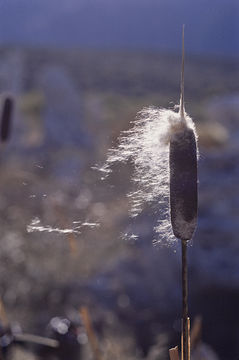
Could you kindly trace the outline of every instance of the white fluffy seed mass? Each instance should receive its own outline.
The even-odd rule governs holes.
[[[169,205],[169,142],[171,137],[174,133],[184,129],[187,127],[195,130],[193,122],[187,114],[183,119],[178,112],[171,110],[148,107],[139,112],[136,118],[132,123],[132,129],[122,132],[117,147],[109,150],[105,165],[100,170],[104,173],[103,178],[106,178],[112,170],[112,166],[116,163],[132,163],[134,169],[132,177],[135,190],[128,194],[131,206],[130,210],[130,214],[133,218],[140,214],[146,205],[154,206],[157,214],[157,224],[154,229],[155,234],[155,238],[154,242],[163,242],[169,244],[175,240],[171,227]]]

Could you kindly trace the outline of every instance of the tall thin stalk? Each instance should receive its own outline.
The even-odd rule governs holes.
[[[181,87],[180,104],[180,114],[181,118],[184,118],[185,114],[184,105],[184,60],[184,30],[185,26],[183,24],[182,35],[182,56],[181,73]]]
[[[189,340],[188,335],[189,337],[188,330],[188,279],[187,258],[187,242],[185,241],[181,241],[182,257],[182,312],[183,316],[182,321],[183,341],[182,346],[183,356],[183,360],[187,360],[191,358],[190,357],[188,346]]]
[[[182,58],[181,81],[181,87],[180,106],[179,110],[180,120],[179,124],[171,136],[170,143],[170,155],[169,159],[170,167],[170,199],[171,221],[173,231],[175,236],[181,240],[182,258],[182,360],[190,360],[190,342],[188,308],[188,279],[187,256],[187,242],[191,240],[196,227],[197,219],[197,145],[194,130],[188,125],[184,105],[184,28],[183,26],[182,43]]]

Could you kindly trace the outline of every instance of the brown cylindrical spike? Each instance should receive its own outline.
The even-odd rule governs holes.
[[[172,227],[174,234],[178,239],[185,240],[190,240],[192,237],[196,227],[197,221],[198,196],[197,191],[197,149],[195,136],[193,130],[186,127],[172,135],[170,143],[170,157],[169,161],[170,165],[170,198],[171,220]]]

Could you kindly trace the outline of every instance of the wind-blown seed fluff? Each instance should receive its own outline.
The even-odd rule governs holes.
[[[179,113],[172,110],[154,108],[150,107],[142,110],[138,115],[131,129],[122,133],[119,139],[119,143],[116,148],[109,150],[107,159],[105,164],[100,170],[105,174],[103,178],[107,176],[112,170],[112,165],[118,162],[124,163],[129,162],[133,164],[134,170],[132,180],[135,185],[135,190],[128,195],[130,199],[131,205],[130,213],[133,218],[141,213],[146,204],[155,205],[157,216],[157,224],[154,230],[156,234],[156,241],[162,241],[169,243],[175,240],[170,220],[169,199],[170,192],[169,181],[169,142],[177,132],[183,129],[195,133],[194,125],[190,117],[186,115],[183,120]]]

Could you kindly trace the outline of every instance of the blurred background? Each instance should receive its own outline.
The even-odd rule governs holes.
[[[138,240],[125,240],[122,236],[132,224],[128,214],[129,206],[126,195],[131,187],[130,178],[130,166],[119,167],[105,182],[94,168],[95,164],[104,164],[108,148],[117,143],[117,138],[122,130],[127,130],[139,110],[148,105],[171,108],[179,102],[182,24],[185,23],[185,87],[186,109],[195,121],[199,137],[199,219],[197,232],[189,251],[190,311],[192,322],[200,316],[203,323],[193,359],[224,360],[239,358],[239,186],[239,4],[237,0],[199,0],[195,2],[187,0],[34,0],[0,0],[0,91],[13,93],[16,101],[10,141],[0,148],[0,292],[8,323],[21,325],[24,331],[43,335],[51,318],[58,316],[81,322],[80,309],[83,305],[88,309],[103,359],[168,359],[168,348],[180,343],[181,294],[180,273],[180,244],[152,246],[154,215],[146,210],[132,225],[139,235]],[[31,223],[54,229],[75,229],[77,232],[28,232]],[[83,360],[94,358],[87,336],[80,339]],[[19,353],[10,358],[20,359]]]

